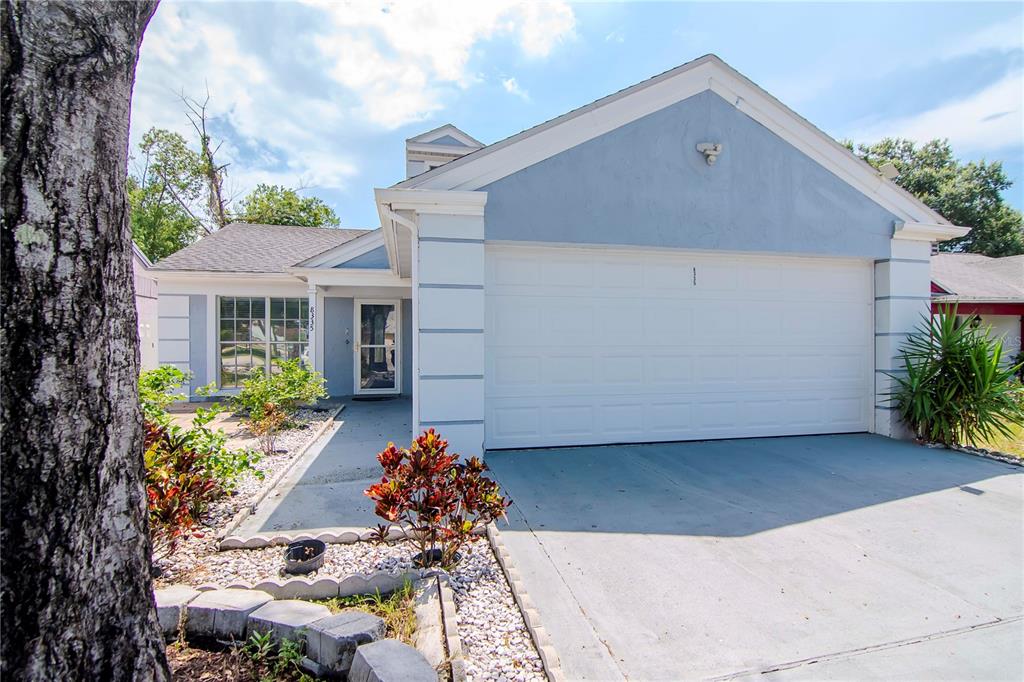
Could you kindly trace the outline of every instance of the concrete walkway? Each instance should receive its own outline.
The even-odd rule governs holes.
[[[499,452],[488,453],[488,462],[514,502],[503,536],[571,680],[645,680],[789,677],[808,679],[1023,679],[1022,572],[1024,565],[1024,481],[1021,468],[868,435],[851,435]]]
[[[279,486],[235,532],[244,537],[292,531],[342,527],[362,531],[381,522],[373,513],[373,504],[362,494],[366,487],[380,479],[381,470],[375,456],[391,440],[398,444],[407,446],[411,439],[411,401],[407,398],[372,401],[360,401],[345,398],[345,405],[332,434],[308,452]]]

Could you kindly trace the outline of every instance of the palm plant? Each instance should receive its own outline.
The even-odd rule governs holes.
[[[960,323],[957,318],[955,305],[942,307],[938,314],[928,317],[908,339],[901,351],[906,374],[889,373],[895,384],[890,399],[903,420],[920,439],[945,444],[979,444],[998,436],[1010,437],[1012,426],[1024,425],[1024,389],[1016,376],[1022,365],[1003,362],[1002,340],[989,337],[989,329]]]

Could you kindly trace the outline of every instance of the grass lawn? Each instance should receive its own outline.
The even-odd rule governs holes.
[[[1007,438],[1003,437],[998,437],[987,442],[980,443],[979,446],[989,450],[993,450],[1019,457],[1024,458],[1024,426],[1011,427],[1013,433],[1012,437]]]

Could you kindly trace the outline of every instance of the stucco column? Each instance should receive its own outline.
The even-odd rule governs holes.
[[[307,333],[308,365],[312,370],[320,371],[321,367],[320,357],[320,350],[317,343],[317,286],[313,284],[309,284],[307,289],[309,313],[308,316],[308,326]]]
[[[887,396],[895,383],[888,375],[905,373],[900,351],[908,336],[930,316],[930,264],[931,242],[922,240],[892,239],[891,258],[876,261],[874,266],[875,284],[875,433],[896,438],[910,438],[914,435],[901,423]]]
[[[418,406],[416,428],[420,431],[433,427],[449,441],[451,449],[465,456],[483,456],[484,429],[484,219],[481,205],[479,215],[455,215],[438,212],[419,212],[414,289],[414,306],[416,310],[416,372],[414,378],[414,399]]]

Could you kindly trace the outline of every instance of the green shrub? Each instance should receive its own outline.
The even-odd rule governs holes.
[[[927,318],[909,338],[901,351],[907,373],[888,375],[896,382],[890,398],[903,421],[923,440],[946,444],[978,444],[997,436],[1010,437],[1012,426],[1024,425],[1024,389],[1015,376],[1022,367],[1003,363],[1002,341],[989,336],[990,329],[959,323],[954,306],[944,308],[940,313]]]
[[[191,376],[177,367],[166,365],[150,370],[141,371],[138,384],[140,405],[145,419],[161,424],[168,420],[167,409],[172,403],[188,399],[185,394],[177,392]]]
[[[212,429],[210,423],[224,410],[217,402],[208,408],[197,407],[194,419],[188,429],[173,423],[166,409],[174,402],[186,400],[188,396],[179,391],[192,375],[173,366],[168,365],[141,372],[139,380],[140,403],[147,426],[159,427],[183,447],[197,454],[216,480],[220,492],[230,492],[234,489],[237,478],[247,471],[253,471],[257,477],[262,478],[264,473],[254,468],[261,456],[254,450],[235,450],[227,447],[228,437],[222,429]],[[212,385],[198,389],[197,394],[202,395],[213,389]]]
[[[159,556],[172,553],[179,538],[193,531],[209,503],[224,492],[211,469],[209,456],[192,448],[182,433],[147,420],[145,424],[144,457],[146,476],[145,480],[150,534],[155,553]]]
[[[307,368],[299,358],[275,363],[275,371],[268,376],[261,368],[254,369],[243,383],[242,389],[234,399],[235,406],[248,414],[250,420],[262,420],[265,405],[273,405],[282,410],[288,415],[293,414],[299,405],[312,403],[326,396],[325,383],[322,375]]]

